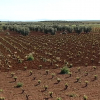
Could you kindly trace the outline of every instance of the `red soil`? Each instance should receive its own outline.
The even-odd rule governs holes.
[[[57,97],[61,97],[62,99],[63,100],[84,100],[83,97],[85,95],[89,98],[86,100],[100,100],[100,78],[99,80],[100,72],[100,67],[97,67],[97,68],[95,71],[92,66],[87,66],[89,67],[81,67],[80,72],[77,71],[77,67],[74,67],[70,69],[72,73],[72,75],[70,78],[68,74],[61,75],[63,74],[59,74],[60,70],[59,68],[57,69],[49,69],[49,73],[47,76],[45,70],[43,69],[40,70],[32,69],[24,71],[19,70],[13,71],[16,74],[13,76],[17,76],[17,81],[15,82],[13,78],[11,76],[12,71],[8,72],[1,72],[0,75],[0,89],[4,90],[2,91],[4,92],[0,92],[0,97],[5,97],[5,100],[27,100],[26,97],[26,95],[30,95],[28,100],[56,100]],[[19,88],[17,88],[13,87],[19,82],[23,83],[23,86]],[[48,85],[48,88],[45,92],[43,87],[44,85]],[[65,85],[65,83],[68,83],[68,88],[65,90],[64,91]],[[80,81],[78,82],[76,82],[76,77],[80,77]],[[49,92],[53,92],[53,97],[51,98],[49,94]],[[33,72],[33,73],[30,77],[29,74],[30,70],[34,71]],[[92,80],[94,79],[94,75],[96,75],[98,76],[97,80]],[[60,78],[61,80],[61,82],[59,83],[57,83],[57,78]],[[86,88],[85,85],[85,81],[87,81],[89,82]],[[55,75],[53,79],[52,78],[51,73],[55,73]],[[87,76],[85,76],[85,71],[89,72]],[[40,85],[38,84],[38,80],[42,80],[41,81]],[[22,92],[22,88],[23,89],[25,90],[23,94]],[[73,95],[73,97],[69,97],[72,95]]]
[[[100,74],[100,56],[100,46],[99,48],[100,42],[100,35],[98,34],[87,34],[89,35],[83,34],[79,35],[75,34],[71,34],[65,35],[58,34],[53,36],[50,35],[38,32],[31,32],[29,36],[24,36],[17,34],[19,33],[9,31],[10,35],[3,34],[7,32],[7,31],[0,33],[0,72],[1,70],[0,79],[0,87],[3,91],[4,92],[0,92],[0,97],[5,97],[5,100],[27,100],[25,95],[30,95],[28,100],[56,100],[57,96],[62,98],[62,100],[84,100],[82,95],[85,95],[89,98],[86,100],[100,100],[100,91],[99,86],[100,88],[100,82],[99,78]],[[59,66],[60,67],[64,67],[63,66],[65,62],[68,62],[70,67],[70,64],[72,64],[72,68],[70,68],[71,72],[72,72],[72,76],[70,77],[66,73],[65,75],[59,74],[60,70]],[[32,53],[34,57],[34,61],[26,61],[26,60],[25,56],[29,54],[30,53]],[[16,88],[14,86],[18,83],[16,82],[21,82],[23,83],[22,88]],[[11,73],[14,72],[17,77],[17,81],[15,82],[13,78],[11,78]],[[43,85],[48,85],[48,90],[44,91]],[[51,73],[56,73],[55,77],[51,80]],[[64,91],[65,83],[68,83],[68,89]],[[49,74],[47,76],[45,73],[46,68],[47,69],[49,70]],[[53,92],[53,98],[50,97],[49,94],[50,91]],[[30,77],[29,75],[29,71],[32,69],[33,73]],[[57,84],[57,77],[61,79],[61,82]],[[78,82],[74,82],[76,81],[76,77],[80,77],[80,81]],[[87,87],[83,87],[85,86],[85,81],[89,82]],[[94,75],[98,75],[97,80],[94,80]],[[42,80],[41,81],[40,85],[37,85],[38,80]],[[40,71],[39,69],[39,65],[42,65],[42,69]],[[86,76],[84,71],[88,71],[88,75]],[[24,71],[24,67],[28,67],[26,71]],[[70,97],[73,93],[76,97]],[[22,60],[21,64],[20,62],[19,64],[18,59]],[[95,70],[94,71],[93,66],[97,66]],[[79,66],[80,68],[80,72],[77,71]],[[25,92],[21,94],[23,88]],[[36,76],[35,80],[32,79]],[[86,68],[86,63],[88,64]]]

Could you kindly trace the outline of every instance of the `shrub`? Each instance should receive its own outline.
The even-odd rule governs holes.
[[[0,88],[0,92],[3,92],[2,88],[1,90]]]
[[[71,64],[70,63],[69,68],[72,68],[73,66],[73,64]]]
[[[57,99],[55,100],[62,100],[61,97],[57,97]]]
[[[66,82],[65,87],[66,90],[68,88],[68,84]]]
[[[84,100],[87,100],[87,96],[85,94],[83,97]]]
[[[96,68],[96,66],[93,66],[94,71]]]
[[[75,97],[77,95],[73,94],[68,95],[71,97]]]
[[[40,70],[42,67],[42,65],[39,65]]]
[[[26,70],[27,68],[25,65],[24,69]]]
[[[23,88],[21,94],[23,94],[25,90]]]
[[[66,32],[62,32],[61,34],[66,34]]]
[[[61,70],[60,74],[69,74],[70,70],[69,68],[65,66],[66,67],[61,68]]]
[[[81,77],[76,77],[76,81],[78,82],[80,78]]]
[[[34,72],[30,71],[30,75],[32,75],[32,73]]]
[[[75,97],[78,96],[74,93],[69,93],[68,96],[71,97]]]
[[[50,70],[46,70],[46,74],[48,75],[49,71]]]
[[[38,80],[38,84],[42,83],[41,82],[41,80]]]
[[[29,100],[29,96],[31,96],[26,94],[26,98],[28,99],[25,100]]]
[[[23,83],[19,82],[20,83],[17,83],[16,87],[18,88],[23,86]]]
[[[22,59],[18,59],[18,63],[22,63]]]
[[[4,30],[7,30],[7,26],[2,26],[3,31]]]
[[[85,81],[85,86],[86,88],[89,82],[87,81]]]
[[[4,34],[9,35],[11,34],[8,32]]]
[[[55,35],[56,33],[54,29],[52,28],[50,33],[52,34],[50,35]]]
[[[97,79],[97,75],[94,75],[94,80],[96,80]]]
[[[5,98],[4,97],[0,97],[0,100],[5,100]]]
[[[72,29],[73,31],[72,27],[66,27],[66,31],[67,29],[68,33],[72,33]]]
[[[55,35],[57,33],[55,32],[51,32],[51,35]]]
[[[55,73],[50,74],[52,75],[52,79],[55,75]]]
[[[25,36],[27,36],[28,35],[30,31],[29,28],[23,27],[20,29],[20,33]]]
[[[35,60],[34,59],[33,55],[29,55],[27,58],[28,62],[29,61]]]
[[[72,76],[72,72],[69,72],[70,78]]]
[[[15,82],[17,79],[16,75],[14,78]]]
[[[44,86],[45,92],[48,88],[48,85],[46,85]]]
[[[93,29],[90,27],[84,27],[84,29],[83,29],[85,33],[87,33],[91,31]]]
[[[52,97],[53,92],[49,92],[50,97]]]
[[[79,34],[82,32],[82,27],[74,27],[74,31]]]
[[[12,77],[16,74],[12,72],[11,75]]]
[[[87,70],[86,72],[85,70],[85,76],[89,75],[88,74]]]
[[[80,67],[78,67],[78,72],[80,72]]]
[[[60,66],[57,64],[55,64],[56,68],[58,68]]]
[[[61,80],[60,78],[57,78],[57,79],[58,84]]]
[[[86,68],[88,65],[88,63],[85,63]]]

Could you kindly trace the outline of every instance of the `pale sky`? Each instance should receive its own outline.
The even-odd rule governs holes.
[[[8,21],[12,20],[18,21],[35,20],[42,19],[59,20],[100,20],[100,0],[0,0],[0,20],[10,20]]]

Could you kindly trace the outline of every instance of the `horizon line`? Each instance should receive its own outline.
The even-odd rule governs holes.
[[[19,21],[23,22],[32,21],[36,22],[41,21],[100,21],[100,20],[94,20],[96,19],[91,20],[87,19],[78,19],[80,20],[76,19],[75,20],[71,19],[65,19],[67,20],[63,19],[56,19],[58,20],[52,19],[42,19],[30,20],[11,20],[3,19],[5,20],[1,19],[0,20],[1,21],[6,21],[7,22],[12,21],[19,22]]]

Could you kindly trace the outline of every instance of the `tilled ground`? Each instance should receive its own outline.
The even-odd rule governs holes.
[[[38,66],[42,65],[42,68],[53,68],[62,67],[65,63],[69,63],[69,66],[89,66],[93,65],[100,66],[100,34],[82,34],[78,35],[74,33],[75,34],[68,34],[66,35],[58,34],[59,32],[55,35],[46,35],[42,33],[38,32],[31,32],[29,36],[26,36],[18,35],[18,33],[10,32],[11,33],[10,35],[6,35],[2,33],[1,32],[0,41],[0,70],[5,71],[20,69],[24,70],[23,69],[27,66],[30,70],[30,68],[34,68],[38,69]],[[34,60],[32,61],[27,61],[27,56],[28,54],[32,54],[34,58]],[[15,35],[12,35],[13,34]]]
[[[64,35],[58,34],[54,35],[54,36],[37,32],[31,32],[29,36],[22,36],[17,33],[11,32],[9,31],[11,34],[9,35],[3,34],[8,31],[0,33],[0,87],[0,97],[5,97],[5,100],[51,100],[56,100],[57,96],[62,98],[62,100],[84,100],[83,97],[85,94],[88,98],[88,100],[100,100],[100,88],[99,90],[100,84],[100,78],[99,80],[100,72],[100,46],[99,48],[100,42],[100,35],[98,34],[79,34],[81,35],[74,34],[70,34]],[[71,77],[67,74],[61,75],[63,74],[59,74],[61,69],[59,69],[65,65],[66,63],[70,68],[71,66],[70,71],[72,72],[72,76]],[[34,59],[33,61],[27,61],[27,55],[29,54],[33,55]],[[13,87],[19,82],[23,83],[23,87],[17,88]],[[48,85],[48,89],[44,91],[44,85]],[[61,78],[61,82],[57,83],[57,78]],[[68,83],[68,87],[65,91],[65,83]],[[50,97],[49,92],[53,92],[53,97]],[[47,76],[45,70],[49,70],[49,74]],[[11,77],[11,72],[15,73],[13,77]],[[54,78],[52,78],[52,73],[56,73],[55,74]],[[18,77],[16,81],[14,81],[14,77]],[[77,83],[76,78],[80,77],[78,82]],[[38,82],[40,79],[42,83],[38,84]],[[88,83],[86,87],[85,85],[86,85],[85,81],[89,82]],[[30,71],[33,71],[32,75],[30,75]],[[94,78],[96,74],[97,79],[94,79]],[[42,65],[42,69],[38,68]],[[93,68],[93,66],[96,66],[96,69]],[[23,92],[22,94],[22,90],[26,90]],[[29,95],[28,99],[27,98],[28,94]],[[25,69],[26,66],[26,71]]]
[[[20,70],[5,72],[1,72],[0,75],[0,89],[3,91],[1,92],[0,93],[0,97],[5,97],[5,100],[27,100],[26,96],[29,95],[29,96],[28,100],[56,100],[58,96],[62,98],[62,100],[84,100],[83,97],[85,95],[89,98],[86,100],[100,100],[100,80],[99,78],[100,74],[100,67],[96,67],[96,69],[93,68],[93,66],[83,67],[82,65],[79,72],[78,69],[80,67],[74,67],[70,68],[71,73],[72,71],[72,75],[70,78],[70,75],[66,74],[59,74],[61,70],[59,68],[55,69],[48,69],[49,71],[47,76],[46,72],[47,71],[43,69],[37,70],[38,69],[33,69],[27,70],[29,69],[23,70],[25,71]],[[16,86],[18,82],[21,82],[23,85],[24,86],[17,88],[13,86]],[[68,88],[66,90],[65,87],[66,82],[68,84]],[[53,92],[52,97],[50,97],[49,92]],[[58,84],[57,79],[58,78],[62,79],[61,80]],[[44,86],[48,85],[46,86],[48,86],[47,90],[44,89]],[[55,75],[52,79],[52,73],[55,73]],[[94,75],[97,75],[97,79],[94,79]],[[79,77],[79,81],[77,83],[76,78]],[[85,80],[86,81],[88,81],[88,85],[86,86]],[[31,71],[33,72],[31,76],[30,74],[30,70]],[[89,72],[88,73],[88,75],[86,75],[85,71]],[[14,75],[12,78],[11,73],[14,73]],[[17,77],[17,79],[15,82],[14,77]],[[39,85],[38,82],[40,79],[41,83]],[[25,91],[22,93],[23,89]]]

